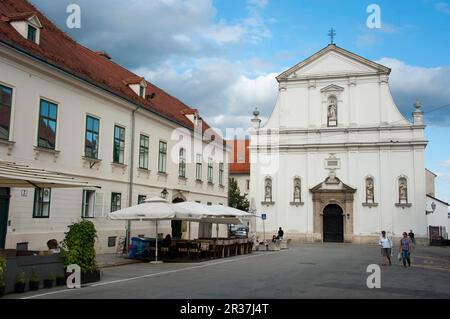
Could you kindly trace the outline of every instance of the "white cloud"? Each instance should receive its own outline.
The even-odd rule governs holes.
[[[104,50],[111,54],[114,60],[129,68],[147,67],[160,65],[170,59],[189,58],[200,58],[220,55],[223,45],[235,45],[241,43],[256,43],[267,37],[271,37],[271,32],[266,26],[266,22],[260,14],[267,4],[267,0],[252,0],[247,3],[247,16],[231,23],[225,20],[216,21],[217,11],[212,0],[135,0],[131,1],[113,0],[77,0],[77,4],[81,7],[82,29],[67,29],[65,22],[65,9],[73,0],[50,1],[46,0],[30,0],[61,28],[75,38],[84,45],[94,50]],[[134,48],[131,55],[129,48]]]
[[[243,67],[247,63],[232,62],[221,59],[205,59],[196,61],[195,65],[182,71],[178,71],[172,66],[167,64],[155,70],[141,69],[135,71],[142,74],[151,81],[181,99],[192,107],[198,108],[205,119],[212,126],[224,129],[228,127],[241,127],[247,129],[250,124],[250,117],[255,107],[259,108],[264,115],[270,114],[276,102],[277,90],[276,73],[270,73],[254,76],[244,75]]]
[[[396,102],[403,114],[409,116],[413,109],[412,105],[416,99],[421,99],[424,109],[427,123],[444,124],[448,125],[450,122],[450,108],[445,108],[438,111],[433,111],[436,108],[450,103],[450,90],[447,89],[450,87],[450,67],[446,66],[434,67],[429,68],[409,65],[397,59],[389,58],[383,58],[376,62],[391,67],[392,71],[390,78],[390,86]],[[427,114],[430,110],[434,112]]]
[[[445,167],[449,167],[450,169],[450,159],[447,160],[443,161],[442,160],[441,166]]]
[[[218,44],[221,45],[229,43],[236,43],[240,42],[246,33],[246,29],[241,25],[229,25],[222,19],[220,22],[208,28],[203,34],[208,37],[214,41]]]

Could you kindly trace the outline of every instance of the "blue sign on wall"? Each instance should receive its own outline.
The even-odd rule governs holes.
[[[262,220],[266,220],[267,218],[267,214],[264,213],[262,214],[261,215]]]

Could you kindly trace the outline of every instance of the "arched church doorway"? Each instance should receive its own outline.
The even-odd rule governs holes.
[[[344,240],[343,210],[339,205],[333,204],[329,204],[331,205],[326,206],[323,212],[323,242],[335,242],[342,243]]]
[[[175,239],[181,239],[182,237],[183,225],[183,221],[177,220],[172,220],[171,222],[172,238]],[[177,203],[184,202],[184,199],[178,197],[174,199],[173,199],[172,203]]]

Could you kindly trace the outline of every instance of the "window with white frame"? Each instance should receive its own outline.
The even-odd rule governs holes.
[[[186,152],[184,148],[180,148],[179,153],[179,177],[186,178]]]
[[[13,89],[2,85],[0,85],[0,139],[9,140],[10,134],[10,125],[12,105]]]
[[[212,158],[208,158],[208,162],[207,177],[209,183],[213,183],[213,160]]]
[[[96,193],[94,190],[83,190],[83,198],[82,213],[82,217],[85,218],[93,218],[95,217]]]
[[[224,163],[219,163],[219,185],[223,186],[224,184]]]
[[[33,209],[33,218],[49,218],[50,209],[51,193],[51,189],[49,188],[35,188],[34,204]]]
[[[167,143],[163,141],[160,141],[159,144],[159,148],[158,167],[158,172],[162,173],[166,173],[166,169],[167,153]]]
[[[197,154],[196,159],[196,180],[201,181],[202,179],[202,163],[203,159],[201,154]]]
[[[145,135],[141,134],[140,137],[139,159],[139,168],[144,169],[148,169],[149,163],[149,137]]]

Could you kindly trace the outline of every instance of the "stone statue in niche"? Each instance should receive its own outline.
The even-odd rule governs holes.
[[[337,124],[337,101],[335,97],[330,97],[328,100],[327,116],[328,118],[328,126],[336,126]]]
[[[408,199],[407,194],[408,190],[407,189],[407,182],[405,178],[400,178],[399,181],[399,202],[402,203],[407,203]]]
[[[301,200],[301,184],[300,179],[295,179],[294,184],[294,202],[300,202]]]
[[[268,202],[272,202],[272,183],[270,179],[266,179],[265,186],[265,201]]]
[[[366,199],[367,203],[374,203],[374,185],[373,180],[372,178],[368,178],[366,181]]]

